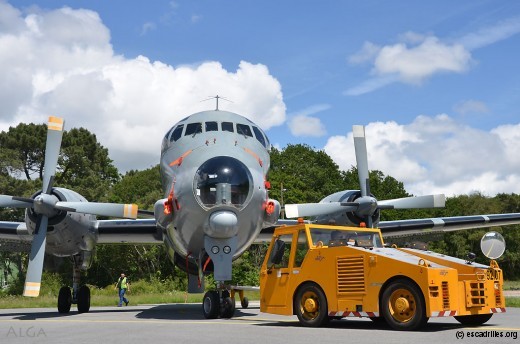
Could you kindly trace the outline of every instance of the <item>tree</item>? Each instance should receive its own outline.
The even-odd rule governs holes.
[[[20,123],[18,126],[9,128],[8,132],[0,132],[0,147],[2,147],[0,155],[4,163],[8,163],[8,166],[2,166],[2,170],[17,174],[23,173],[26,179],[29,180],[37,178],[42,179],[46,134],[46,126],[42,124],[39,125],[31,123],[31,124]]]
[[[281,189],[284,189],[283,196],[284,203],[297,203],[318,202],[327,195],[344,189],[345,185],[343,181],[338,167],[333,161],[324,151],[312,149],[309,145],[298,144],[296,145],[289,145],[283,150],[272,148],[270,155],[271,157],[271,168],[267,179],[271,182],[270,198],[271,197],[281,201]]]
[[[74,128],[69,131],[64,131],[55,181],[55,185],[72,189],[91,201],[103,200],[107,195],[107,190],[119,180],[119,174],[108,155],[108,150],[98,143],[95,135],[83,128]],[[0,157],[3,161],[0,165],[0,175],[5,176],[23,177],[27,180],[42,180],[43,174],[47,126],[43,124],[26,124],[22,123],[15,127],[10,127],[7,132],[0,132]],[[32,189],[33,193],[37,189]]]
[[[128,203],[132,202],[138,204],[140,209],[148,209],[153,210],[153,207],[156,201],[163,198],[160,174],[160,169],[159,165],[154,166],[154,167],[141,171],[132,170],[126,173],[118,183],[114,185],[110,193],[109,198],[109,202]]]

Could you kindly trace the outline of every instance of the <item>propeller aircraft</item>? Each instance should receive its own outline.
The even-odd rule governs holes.
[[[49,117],[42,188],[29,198],[0,194],[0,207],[25,208],[25,222],[0,221],[0,249],[18,250],[31,246],[24,292],[24,296],[35,297],[39,295],[44,258],[45,254],[60,257],[71,257],[73,262],[72,287],[64,286],[59,290],[58,309],[59,313],[69,313],[72,304],[77,304],[78,312],[88,312],[90,308],[90,289],[81,283],[81,272],[90,267],[97,244],[165,244],[171,262],[188,274],[188,292],[203,292],[205,288],[203,275],[213,273],[218,288],[205,292],[203,299],[203,313],[206,318],[232,317],[235,310],[234,294],[226,282],[231,280],[232,261],[237,258],[252,244],[269,241],[273,227],[292,221],[279,219],[280,203],[268,196],[269,183],[267,179],[270,163],[269,151],[271,147],[267,136],[258,126],[243,116],[218,109],[200,112],[186,117],[170,128],[162,140],[160,164],[163,197],[154,204],[153,219],[136,219],[141,212],[135,204],[120,204],[89,202],[75,191],[55,186],[54,181],[64,125],[63,118]],[[313,217],[312,222],[360,226],[363,222],[370,227],[379,226],[387,237],[416,234],[425,231],[442,231],[520,223],[520,213],[380,222],[380,210],[437,207],[444,206],[444,195],[434,195],[379,201],[370,192],[365,135],[363,126],[354,126],[354,139],[360,186],[360,190],[346,190],[329,195],[319,203],[286,205],[287,217]],[[96,216],[120,218],[113,220],[100,220]]]

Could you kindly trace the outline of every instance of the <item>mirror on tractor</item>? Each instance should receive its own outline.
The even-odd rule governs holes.
[[[487,258],[492,259],[497,259],[501,257],[505,250],[506,245],[504,237],[500,233],[492,231],[487,233],[482,237],[480,246],[483,253]]]
[[[284,254],[285,248],[285,243],[282,239],[277,239],[275,242],[271,252],[270,255],[268,262],[268,269],[271,269],[274,265],[282,263],[281,262]]]

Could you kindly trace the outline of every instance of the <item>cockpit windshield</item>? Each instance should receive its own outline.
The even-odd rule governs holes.
[[[378,232],[366,232],[362,230],[357,231],[353,229],[346,229],[314,228],[310,227],[310,232],[312,240],[314,246],[326,246],[330,247],[341,246],[354,246],[370,248],[382,248],[383,246],[380,236]]]

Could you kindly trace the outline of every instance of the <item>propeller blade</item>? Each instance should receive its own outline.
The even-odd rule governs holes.
[[[28,199],[28,201],[15,197],[7,195],[0,195],[0,207],[19,208],[28,208],[32,207],[33,200],[32,199]]]
[[[395,209],[407,209],[430,208],[441,208],[445,206],[445,194],[438,194],[436,195],[427,195],[423,196],[411,197],[389,200],[379,201],[378,204],[381,208],[388,207],[392,207]]]
[[[308,217],[314,216],[325,215],[334,213],[342,211],[351,211],[357,209],[358,204],[350,202],[349,203],[333,202],[328,203],[317,203],[295,204],[285,204],[285,213],[287,218]]]
[[[23,295],[29,297],[38,297],[40,290],[41,280],[45,253],[46,239],[48,220],[47,216],[40,215],[38,218],[36,228],[37,232],[34,236],[29,257],[29,263],[25,282]]]
[[[43,183],[42,192],[45,193],[50,194],[52,190],[52,181],[56,171],[60,148],[63,134],[64,120],[61,118],[49,116],[47,136],[44,166]]]
[[[366,145],[365,130],[364,126],[358,125],[353,125],[353,133],[355,150],[359,183],[362,196],[367,196],[369,193],[368,187],[369,188],[367,181],[369,177],[368,162],[367,149]]]
[[[66,211],[90,214],[101,216],[115,217],[133,219],[137,219],[138,210],[138,206],[134,204],[123,204],[107,203],[85,202],[57,202],[54,208]]]

